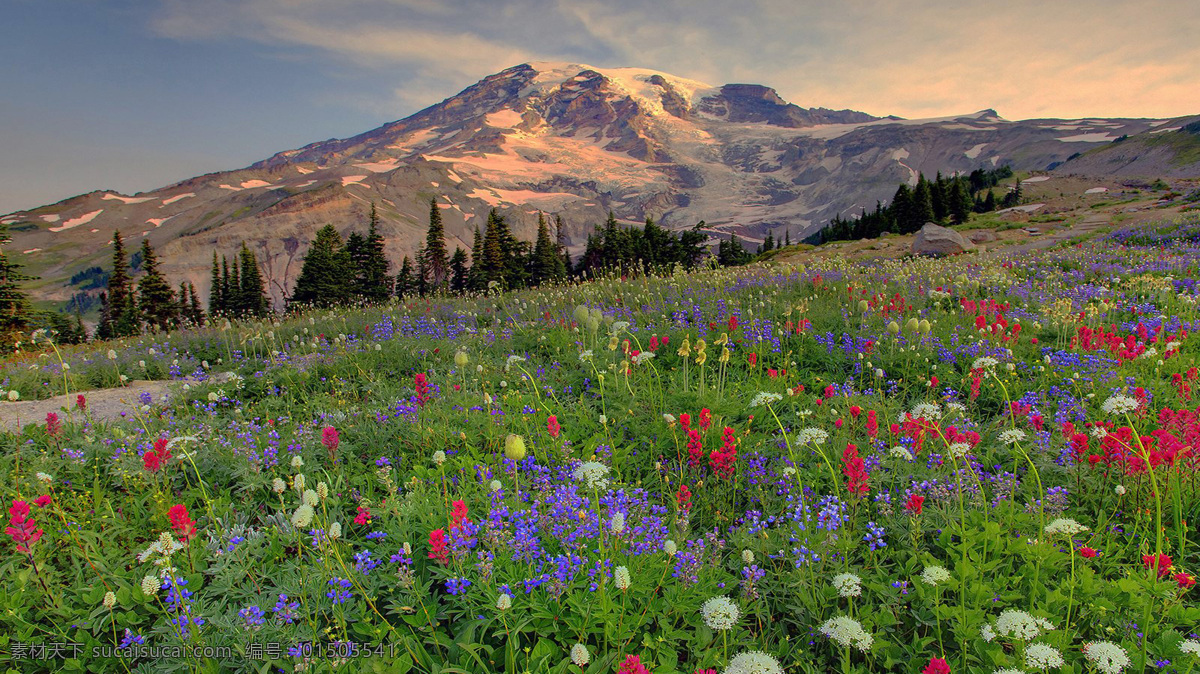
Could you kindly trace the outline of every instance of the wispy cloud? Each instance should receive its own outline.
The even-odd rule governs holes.
[[[1200,24],[1200,4],[1190,0],[1162,0],[1146,3],[1099,0],[1068,3],[1016,0],[985,10],[977,4],[945,0],[901,3],[879,0],[845,3],[757,0],[748,2],[597,0],[442,0],[436,3],[402,0],[165,0],[152,24],[160,34],[186,40],[245,39],[303,53],[316,60],[333,59],[344,67],[384,70],[385,90],[399,92],[399,101],[415,106],[435,102],[485,75],[526,60],[541,59],[650,67],[709,82],[750,81],[771,85],[799,105],[856,108],[879,114],[930,116],[994,107],[1008,117],[1107,115],[1161,116],[1196,112],[1200,45],[1186,28]]]

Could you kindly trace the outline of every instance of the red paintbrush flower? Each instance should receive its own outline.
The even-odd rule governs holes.
[[[185,542],[197,536],[196,524],[191,518],[185,505],[181,504],[177,504],[169,509],[168,514],[168,518],[173,529],[176,533],[180,535],[181,540]]]

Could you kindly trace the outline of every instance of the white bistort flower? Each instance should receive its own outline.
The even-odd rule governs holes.
[[[673,540],[667,539],[663,545],[663,551],[669,556],[674,556],[677,552],[677,544]]]
[[[970,445],[967,443],[960,443],[953,443],[948,446],[948,454],[954,459],[959,460],[966,457],[970,450]]]
[[[1095,668],[1104,674],[1118,674],[1130,665],[1131,661],[1125,649],[1118,644],[1108,641],[1099,641],[1085,644],[1082,649],[1085,657]]]
[[[620,534],[624,532],[626,524],[625,519],[625,514],[618,512],[612,518],[610,525],[611,531],[616,534]]]
[[[631,357],[632,362],[636,365],[640,365],[655,357],[656,353],[649,351],[643,351]]]
[[[1068,536],[1073,536],[1089,530],[1088,527],[1079,523],[1075,520],[1070,518],[1058,518],[1046,525],[1045,532],[1052,535],[1061,534]]]
[[[510,595],[506,594],[501,594],[498,599],[496,604],[496,608],[501,611],[508,611],[512,606],[512,599]]]
[[[570,658],[575,665],[582,668],[590,662],[590,655],[586,647],[580,643],[576,643],[571,649],[570,654]]]
[[[951,576],[948,570],[941,566],[926,566],[920,577],[921,581],[931,586],[936,586],[949,580]]]
[[[1018,429],[1009,429],[1000,434],[999,441],[1004,444],[1012,444],[1026,440],[1027,436],[1024,430]]]
[[[784,674],[784,670],[775,658],[765,653],[758,651],[748,651],[737,655],[731,659],[727,667],[723,674]]]
[[[989,356],[986,356],[975,359],[971,368],[973,370],[982,370],[990,372],[992,370],[997,366],[999,361],[995,358]]]
[[[274,478],[272,482],[272,491],[277,494],[282,494],[286,489],[286,483],[280,478]]]
[[[614,583],[619,590],[628,590],[631,585],[631,576],[627,566],[619,566],[614,569],[613,575],[614,577]]]
[[[161,582],[157,576],[147,575],[142,579],[141,588],[144,594],[149,595],[157,595],[161,587]]]
[[[995,625],[996,633],[1001,636],[1014,638],[1023,641],[1029,641],[1039,636],[1045,631],[1053,630],[1055,626],[1047,620],[1035,617],[1025,611],[1009,609],[1002,612],[997,619]]]
[[[1132,397],[1118,394],[1110,397],[1102,404],[1102,411],[1111,415],[1122,415],[1130,413],[1134,411],[1138,408],[1138,401]]]
[[[864,652],[869,650],[873,642],[873,636],[865,631],[859,622],[847,616],[839,616],[825,621],[820,628],[820,633],[843,646],[852,646]]]
[[[1185,654],[1189,654],[1200,658],[1200,640],[1193,639],[1189,639],[1181,642],[1179,646],[1181,652]]]
[[[913,461],[913,456],[909,450],[901,446],[897,446],[888,451],[891,457],[898,458],[908,461]]]
[[[1060,652],[1053,647],[1046,644],[1038,643],[1028,645],[1025,652],[1025,666],[1036,669],[1045,669],[1058,668],[1064,666],[1065,662]]]
[[[594,490],[603,490],[607,488],[608,484],[607,476],[610,468],[599,462],[589,461],[583,463],[573,471],[573,477],[589,489]]]
[[[833,577],[832,583],[842,597],[854,597],[861,596],[861,578],[853,574],[847,573],[842,573]]]
[[[319,502],[319,494],[314,490],[309,489],[304,491],[301,498],[302,504],[306,506],[315,507]]]
[[[111,609],[115,607],[117,603],[117,599],[115,594],[111,591],[105,593],[102,601],[102,605],[107,609]]]
[[[809,427],[801,430],[797,436],[797,442],[802,445],[808,444],[821,445],[825,443],[829,436],[827,432],[821,429],[813,427]]]
[[[308,505],[302,505],[296,509],[291,518],[292,525],[298,528],[304,528],[310,525],[313,519],[315,513],[312,507]]]
[[[751,407],[756,407],[765,405],[769,405],[782,400],[782,395],[777,393],[765,392],[758,392],[751,402]]]
[[[438,450],[433,453],[432,458],[433,463],[438,466],[442,466],[446,460],[446,453],[442,450]]]
[[[715,630],[728,630],[735,626],[740,616],[740,609],[726,595],[708,599],[701,607],[701,614],[707,626]]]
[[[936,420],[941,418],[942,414],[941,406],[936,403],[928,402],[924,403],[920,403],[914,406],[911,413],[914,418],[924,418],[928,420]]]

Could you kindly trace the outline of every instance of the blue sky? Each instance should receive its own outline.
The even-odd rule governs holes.
[[[308,142],[356,134],[438,102],[487,75],[528,60],[562,60],[602,66],[648,67],[715,84],[740,81],[767,84],[798,105],[853,109],[912,117],[965,113],[991,107],[1007,118],[1100,116],[1164,117],[1200,113],[1200,44],[1193,31],[1200,22],[1200,2],[1163,0],[1136,3],[1112,0],[974,2],[941,0],[908,1],[709,0],[437,0],[7,0],[0,45],[0,213],[41,205],[98,188],[133,193],[211,171],[236,168]]]

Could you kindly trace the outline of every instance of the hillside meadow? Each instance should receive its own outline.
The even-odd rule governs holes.
[[[226,323],[155,337],[68,347],[43,334],[0,368],[4,401],[66,396],[64,406],[18,432],[0,432],[0,482],[8,512],[0,568],[0,645],[9,672],[530,672],[736,674],[851,672],[1192,672],[1200,655],[1199,571],[1200,355],[1200,220],[1190,217],[1035,253],[739,267],[656,278],[614,278],[581,285],[303,313],[271,321]],[[166,395],[146,395],[124,416],[97,417],[88,406],[89,391],[144,379],[175,381]]]

